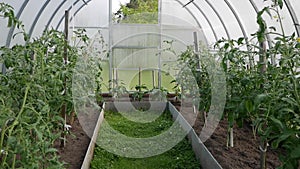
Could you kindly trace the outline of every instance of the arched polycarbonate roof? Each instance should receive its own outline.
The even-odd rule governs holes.
[[[261,0],[160,0],[159,23],[163,25],[175,25],[179,29],[183,29],[187,26],[185,22],[179,22],[175,18],[179,18],[202,30],[204,36],[208,44],[211,44],[222,38],[229,39],[236,39],[240,37],[244,37],[248,39],[250,35],[256,32],[258,28],[256,21],[256,14],[265,7],[271,5],[271,0],[267,1]],[[98,29],[109,30],[112,10],[112,6],[117,0],[27,0],[0,0],[14,7],[16,16],[24,23],[26,30],[32,38],[38,36],[46,29],[53,28],[63,31],[64,17],[65,10],[70,10],[70,27],[76,28],[81,27],[88,29]],[[295,32],[298,37],[300,33],[300,27],[299,23],[300,11],[300,0],[283,0],[284,4],[283,9],[279,11],[282,17],[283,26],[286,36]],[[1,33],[0,46],[4,45],[9,46],[22,40],[17,36],[13,39],[13,35],[20,31],[13,28],[7,28],[5,19],[0,19],[0,29]],[[266,14],[263,17],[268,26],[272,26],[279,30],[281,29],[280,24],[278,23],[276,14],[272,13],[271,17]],[[268,39],[270,40],[273,38],[269,36]]]

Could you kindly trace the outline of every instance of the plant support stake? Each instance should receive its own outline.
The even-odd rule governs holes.
[[[65,40],[64,53],[64,65],[65,69],[67,68],[68,56],[68,50],[67,52],[68,44],[68,28],[69,22],[68,24],[69,18],[69,12],[67,9],[65,12],[65,26],[64,31],[65,37],[64,42]],[[66,141],[65,134],[66,128],[65,130],[66,118],[66,103],[64,102],[62,106],[61,115],[64,120],[63,131],[62,136],[63,140],[61,142],[61,147],[65,147]],[[65,76],[63,80],[64,82],[63,96],[66,97],[67,91],[66,83],[66,78]]]
[[[259,59],[260,73],[263,75],[266,71],[266,45],[265,41],[263,41],[259,43],[260,45],[260,55]],[[260,148],[259,146],[260,152],[260,168],[262,169],[266,169],[266,161],[267,145],[267,141],[266,141],[262,138],[260,138]],[[263,84],[261,86],[263,89]],[[264,113],[262,112],[261,112],[262,114]],[[262,125],[267,125],[265,124],[264,124]]]

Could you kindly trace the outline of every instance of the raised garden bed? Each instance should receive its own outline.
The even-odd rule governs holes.
[[[126,158],[115,155],[108,152],[99,147],[100,148],[96,148],[96,153],[100,154],[101,158],[97,158],[93,161],[99,161],[92,163],[92,168],[99,168],[100,164],[102,169],[105,166],[110,166],[111,169],[113,163],[118,169],[118,165],[124,165],[124,161],[130,163],[130,164],[137,163],[136,167],[137,166],[144,164],[140,161],[151,160],[147,163],[153,164],[151,168],[155,168],[153,166],[157,166],[156,168],[167,168],[161,165],[166,164],[172,168],[177,168],[173,166],[179,165],[184,168],[200,168],[199,161],[201,161],[202,168],[221,168],[217,161],[213,158],[211,154],[201,142],[194,131],[185,119],[181,115],[176,109],[176,108],[169,103],[168,104],[160,102],[151,102],[151,104],[148,102],[117,102],[119,103],[105,105],[107,110],[116,110],[116,107],[121,108],[125,108],[124,112],[128,110],[130,106],[123,106],[126,104],[132,104],[134,108],[139,110],[143,109],[146,110],[154,107],[160,109],[165,106],[165,109],[170,112],[169,116],[169,125],[175,123],[170,120],[171,118],[180,125],[181,130],[184,131],[184,137],[187,133],[189,142],[186,138],[173,148],[167,152],[161,155],[155,157],[141,158]],[[122,119],[117,119],[115,127],[121,130],[125,130],[124,134],[128,134],[132,136],[147,137],[151,136],[151,132],[157,133],[157,127],[161,130],[165,128],[168,129],[169,127],[167,123],[162,129],[162,125],[155,124],[151,127],[156,127],[156,129],[150,127],[150,131],[146,132],[139,131],[146,129],[142,126],[147,126],[144,124],[138,124],[143,125],[138,127],[132,124],[127,126],[134,126],[140,130],[131,130],[121,124],[124,121],[126,124],[126,120]],[[155,162],[155,158],[161,159],[165,159],[164,156],[168,156],[171,152],[175,153],[170,158],[174,161],[166,160],[162,160],[171,162],[173,164],[164,163],[159,162],[160,166]],[[189,154],[183,154],[182,148],[186,150],[187,146],[190,148]],[[187,164],[182,161],[180,165],[180,160],[180,159],[184,159],[185,162],[189,159],[197,163],[189,161]],[[112,140],[118,139],[117,137],[109,136],[103,136],[106,137],[114,137],[110,139]],[[115,164],[115,160],[116,161],[122,161],[121,164]],[[116,113],[115,115],[120,118],[120,117],[125,118]],[[142,133],[148,133],[145,135],[138,135]],[[107,155],[108,159],[102,157]],[[108,115],[108,119],[112,116]],[[192,149],[194,151],[191,156]],[[196,164],[196,167],[192,164]],[[136,133],[137,131],[141,132]],[[163,116],[159,118],[163,118]],[[145,165],[142,166],[145,167]]]
[[[245,124],[245,128],[237,128],[233,131],[236,136],[235,144],[233,148],[227,148],[226,144],[227,124],[226,124],[225,120],[220,122],[213,135],[204,143],[203,148],[207,155],[202,152],[202,155],[207,157],[212,154],[218,162],[214,167],[212,166],[213,162],[202,160],[201,164],[207,163],[209,167],[201,167],[205,169],[215,168],[234,169],[244,168],[247,169],[259,168],[259,162],[258,141],[253,138],[248,139],[245,135],[252,136],[252,132],[250,128]],[[85,151],[81,151],[81,153],[75,153],[79,147],[74,145],[79,145],[82,143],[74,143],[77,142],[85,142],[83,136],[88,139],[88,136],[84,133],[82,129],[78,129],[79,138],[76,129],[76,125],[81,125],[75,121],[73,128],[72,127],[73,133],[77,136],[77,140],[74,136],[73,138],[67,146],[73,147],[75,151],[70,150],[71,158],[65,162],[72,163],[68,168],[71,169],[77,169],[81,168],[82,163]],[[272,169],[280,165],[278,157],[278,152],[271,150],[268,154],[267,161],[268,168]],[[193,127],[196,133],[193,135],[197,136],[201,130],[203,125],[199,119],[197,119]],[[178,103],[174,106],[180,111],[180,104]],[[191,135],[194,131],[190,132],[188,137],[191,141],[192,136]],[[81,160],[75,160],[77,156],[81,156]],[[201,151],[201,148],[197,148],[193,148]],[[209,151],[205,151],[206,146]],[[135,103],[138,105],[139,101]],[[181,113],[185,116],[184,112]],[[84,147],[83,144],[80,148]],[[192,143],[193,147],[195,145]],[[221,165],[216,165],[219,163]]]

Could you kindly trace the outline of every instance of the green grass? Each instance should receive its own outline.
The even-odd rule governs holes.
[[[162,154],[146,158],[129,158],[123,157],[110,153],[98,146],[96,146],[93,159],[91,163],[91,169],[196,169],[200,168],[200,164],[196,159],[194,153],[188,140],[184,139],[174,147],[168,151]],[[154,136],[158,135],[172,126],[173,122],[171,116],[169,112],[165,112],[155,120],[149,123],[142,123],[130,121],[124,117],[120,113],[112,112],[105,112],[105,118],[111,127],[123,134],[127,136],[139,138],[145,138]],[[100,134],[101,136],[101,129]]]

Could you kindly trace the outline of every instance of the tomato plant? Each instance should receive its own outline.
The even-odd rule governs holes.
[[[245,51],[241,50],[245,43],[243,38],[236,40],[220,40],[217,45],[223,55],[223,66],[227,74],[227,86],[228,90],[226,111],[230,126],[234,123],[243,124],[243,121],[248,121],[253,124],[254,133],[260,136],[260,138],[266,145],[270,144],[272,148],[279,148],[284,150],[284,153],[280,154],[280,160],[283,162],[281,168],[298,168],[300,156],[299,147],[300,141],[299,136],[300,132],[299,128],[300,124],[299,117],[299,66],[299,41],[295,34],[286,35],[283,28],[280,13],[282,6],[282,1],[273,1],[272,5],[264,8],[261,12],[258,13],[257,20],[260,29],[252,37],[253,44],[248,48],[252,50]],[[278,23],[282,29],[277,31],[271,25],[269,34],[275,36],[269,49],[264,49],[263,44],[265,40],[267,26],[261,17],[266,11],[270,16],[274,15],[278,16]],[[267,59],[265,62],[261,60],[251,67],[248,65],[251,58],[258,58],[263,56]],[[277,58],[277,64],[273,65],[270,61],[270,57]],[[261,151],[267,151],[267,147],[261,148]]]
[[[75,32],[76,38],[85,43],[80,43],[76,46],[65,45],[64,37],[64,33],[54,30],[47,30],[39,37],[29,41],[21,21],[17,20],[14,14],[12,7],[4,3],[0,3],[0,17],[8,18],[8,26],[16,26],[20,28],[25,40],[24,44],[17,44],[11,47],[0,47],[0,62],[5,64],[7,71],[0,75],[0,107],[1,111],[0,116],[0,168],[64,168],[64,163],[60,161],[57,152],[57,141],[61,139],[62,128],[66,127],[65,121],[61,116],[61,111],[63,103],[67,105],[66,113],[69,114],[74,111],[74,106],[72,94],[72,80],[78,56],[85,55],[89,39],[85,34],[85,30],[79,30]],[[94,73],[97,84],[95,91],[100,92],[100,87],[101,79],[99,79],[101,71],[101,65],[97,65],[97,74]],[[65,47],[67,47],[68,53],[67,65],[63,60]]]

